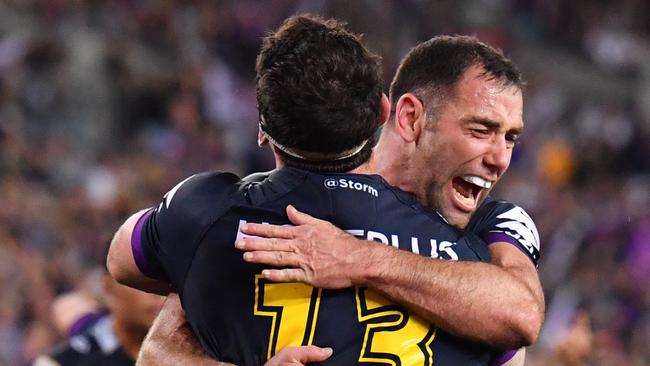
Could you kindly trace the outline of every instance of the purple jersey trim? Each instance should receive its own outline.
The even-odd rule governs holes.
[[[513,351],[508,351],[501,354],[499,358],[491,360],[489,364],[487,365],[492,366],[498,366],[502,365],[513,358],[516,354],[518,350],[511,350]]]
[[[99,319],[107,314],[104,312],[100,312],[98,313],[89,313],[84,315],[75,321],[72,325],[69,330],[69,337],[72,337],[78,335],[88,328],[89,326],[93,324]]]
[[[134,228],[131,239],[131,244],[133,255],[136,265],[142,274],[153,279],[165,278],[152,267],[147,260],[142,247],[142,241],[141,237],[144,224],[149,217],[150,217],[154,210],[153,207],[141,215]]]
[[[518,249],[529,257],[533,263],[537,268],[537,265],[531,255],[531,253],[527,252],[523,246],[518,242],[518,240],[507,234],[502,232],[490,232],[485,235],[484,239],[488,246],[495,243],[500,242],[505,242],[509,243],[513,245]]]
[[[506,242],[514,245],[519,246],[519,242],[516,239],[509,235],[505,233],[501,232],[490,232],[485,235],[484,241],[485,240],[489,246],[489,244],[492,244],[498,242]]]

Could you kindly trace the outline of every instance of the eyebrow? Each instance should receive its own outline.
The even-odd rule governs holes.
[[[475,116],[472,116],[465,119],[464,118],[464,122],[469,123],[477,123],[482,125],[488,128],[495,129],[500,127],[501,123],[492,119]],[[506,131],[509,133],[521,134],[524,128],[520,127],[516,127]]]

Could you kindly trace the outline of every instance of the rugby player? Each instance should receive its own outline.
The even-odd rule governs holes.
[[[33,366],[80,366],[84,365],[103,366],[128,366],[134,364],[144,338],[162,306],[164,297],[133,289],[119,284],[106,273],[103,278],[107,312],[98,311],[91,299],[91,305],[85,305],[90,302],[80,293],[74,293],[66,295],[57,306],[67,306],[69,309],[57,309],[54,315],[72,311],[77,315],[77,319],[60,329],[70,333],[68,341],[56,347],[47,355],[40,356],[33,362]]]
[[[117,234],[113,244],[115,250],[109,258],[109,267],[114,275],[127,282],[152,289],[164,289],[158,283],[139,276],[132,255],[121,256],[118,248],[131,245],[131,233],[135,231],[134,249],[144,251],[139,260],[141,269],[153,276],[164,273],[180,291],[190,320],[203,345],[213,356],[222,354],[234,361],[248,362],[247,355],[239,355],[229,342],[249,343],[257,352],[249,362],[256,363],[273,353],[280,346],[297,343],[280,338],[284,335],[274,306],[265,304],[264,297],[282,299],[283,287],[267,283],[258,275],[254,286],[244,282],[252,275],[242,275],[244,283],[233,279],[238,286],[219,284],[231,273],[246,273],[240,258],[222,247],[227,240],[233,240],[242,219],[287,222],[277,210],[279,206],[293,202],[299,207],[304,206],[306,211],[332,218],[338,225],[352,228],[366,226],[363,230],[367,237],[381,238],[392,232],[391,238],[401,249],[414,250],[427,256],[435,255],[448,259],[485,260],[485,254],[470,236],[460,238],[444,224],[438,216],[420,208],[411,197],[389,187],[377,176],[350,175],[340,176],[323,176],[292,168],[282,168],[256,182],[252,180],[238,181],[231,176],[217,175],[204,175],[190,178],[168,193],[162,203],[154,212],[140,213],[131,217]],[[336,345],[339,352],[329,361],[350,364],[352,357],[361,361],[375,357],[398,357],[408,354],[431,361],[433,350],[437,350],[436,359],[462,363],[473,362],[485,362],[485,357],[478,344],[458,352],[461,342],[425,326],[416,316],[387,304],[378,296],[361,288],[342,291],[324,292],[316,289],[300,287],[310,300],[301,302],[313,316],[304,332],[309,337],[303,341]],[[352,167],[345,167],[345,163],[357,158],[368,148],[368,139],[373,134],[362,133],[352,137],[348,134],[334,135],[341,132],[322,128],[316,132],[326,143],[322,145],[306,143],[311,136],[306,130],[293,141],[280,126],[275,125],[281,118],[263,109],[269,105],[293,109],[293,116],[305,117],[312,129],[323,115],[309,111],[306,103],[290,106],[270,102],[277,94],[264,104],[264,100],[260,101],[263,135],[260,140],[271,139],[279,166],[287,165],[325,171],[354,169],[357,174],[371,171],[363,160],[355,162]],[[262,340],[261,345],[242,331],[238,333],[231,323],[248,324],[247,332],[253,335],[256,318],[245,316],[241,309],[231,309],[226,324],[216,321],[230,330],[210,330],[209,323],[222,315],[216,310],[205,319],[199,317],[208,315],[207,308],[191,299],[193,294],[206,296],[206,292],[198,290],[203,286],[227,286],[227,293],[220,289],[219,302],[231,302],[228,297],[247,288],[257,291],[258,296],[252,305],[257,315],[278,326],[273,337]],[[348,336],[358,334],[363,338],[363,329],[371,332],[375,340],[400,335],[401,329],[408,329],[423,336],[422,340],[432,340],[435,332],[436,342],[425,342],[410,350],[399,344],[392,344],[388,352],[379,352],[372,346],[385,347],[388,343],[363,344],[366,349],[359,355],[360,339],[349,341]],[[365,323],[359,327],[344,316],[329,312],[333,304],[342,304],[351,302],[361,304],[357,321]],[[214,226],[204,227],[197,239],[170,234],[171,226],[201,226],[201,220],[207,220]],[[382,332],[380,318],[384,320],[383,315],[408,319],[405,324],[395,324],[397,332]],[[194,281],[185,279],[202,266],[206,266],[212,256],[213,262],[211,268],[212,278]],[[320,334],[321,328],[312,333],[315,323],[344,326],[343,335]],[[216,216],[200,207],[182,207],[184,202],[205,205],[208,200],[212,210],[215,206],[222,211]],[[332,190],[332,179],[345,179],[353,189],[347,190]],[[245,309],[249,304],[239,298],[230,304]],[[348,99],[337,99],[339,109],[347,115],[344,106]],[[342,80],[322,78],[331,87]],[[391,210],[377,210],[389,202],[391,198],[397,201],[390,203]],[[294,48],[278,42],[281,51]],[[316,96],[336,99],[337,95],[316,94]],[[222,238],[227,231],[232,227],[231,238]],[[203,188],[207,196],[193,196]],[[219,235],[211,229],[224,225]],[[323,207],[313,207],[312,200],[318,201]],[[388,103],[382,102],[383,109],[387,115]],[[346,82],[356,82],[356,78],[346,78]],[[416,210],[420,218],[410,217]],[[314,101],[312,96],[299,101]],[[223,304],[215,303],[216,309],[223,308]],[[233,317],[240,317],[240,322],[233,322]],[[234,202],[221,202],[226,197]],[[391,314],[382,314],[390,308]],[[290,100],[297,101],[285,95],[281,95]],[[407,212],[399,211],[408,206]],[[318,312],[312,306],[321,307]],[[264,344],[269,352],[263,352]],[[285,306],[286,314],[291,307]],[[349,138],[356,139],[353,144]],[[322,48],[322,39],[318,43]],[[335,152],[328,149],[340,149]],[[170,245],[173,241],[179,245]]]

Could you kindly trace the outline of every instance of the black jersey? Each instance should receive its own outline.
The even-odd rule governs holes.
[[[106,315],[95,322],[86,328],[80,334],[73,335],[69,338],[68,342],[57,347],[48,355],[39,357],[33,362],[32,366],[130,366],[135,365],[135,361],[128,356],[120,345],[113,331],[113,321],[111,317]]]
[[[334,353],[323,365],[486,365],[491,352],[486,347],[447,335],[412,313],[365,288],[330,290],[314,288],[302,283],[270,283],[259,275],[264,266],[244,262],[240,251],[234,249],[234,241],[241,234],[238,229],[242,222],[286,224],[285,207],[289,204],[306,213],[329,221],[355,235],[427,257],[451,260],[488,261],[486,244],[472,233],[461,234],[447,225],[438,214],[419,205],[413,196],[389,185],[379,176],[344,174],[321,175],[291,168],[283,168],[256,179],[241,180],[232,174],[202,173],[186,179],[167,193],[159,206],[141,217],[134,230],[132,245],[138,267],[148,276],[170,281],[178,290],[189,322],[204,348],[215,358],[241,365],[260,365],[283,347],[310,344],[333,347]]]

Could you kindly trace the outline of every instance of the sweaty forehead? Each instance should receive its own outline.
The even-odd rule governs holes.
[[[482,74],[470,74],[463,78],[457,86],[455,96],[456,106],[464,118],[491,120],[501,125],[506,129],[523,129],[523,103],[522,92],[520,88],[514,85],[505,85],[502,81],[496,80],[492,80]]]

